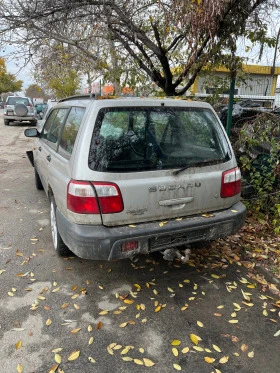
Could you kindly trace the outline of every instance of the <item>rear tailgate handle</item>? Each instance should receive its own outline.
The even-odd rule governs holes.
[[[46,159],[50,162],[51,160],[51,156],[49,155],[45,157],[47,158]]]
[[[194,197],[186,197],[184,198],[173,199],[167,200],[159,201],[159,205],[162,206],[167,206],[178,205],[192,202],[194,199]]]

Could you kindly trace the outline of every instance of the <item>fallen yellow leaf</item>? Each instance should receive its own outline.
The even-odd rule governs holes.
[[[142,360],[138,359],[134,359],[133,361],[138,365],[143,365],[144,364]]]
[[[99,315],[105,315],[109,313],[109,311],[108,310],[104,310],[100,312],[99,311]]]
[[[80,351],[78,350],[76,350],[72,352],[68,358],[68,361],[72,361],[77,359],[79,357],[80,353]]]
[[[193,350],[194,348],[195,350],[201,352],[205,350],[201,347],[199,346],[198,346],[193,346]]]
[[[213,350],[214,348],[217,352],[221,352],[221,350],[218,346],[213,344],[212,347],[213,345]]]
[[[182,368],[181,367],[179,364],[174,363],[173,365],[174,369],[179,370],[177,371],[181,371]]]
[[[176,339],[172,341],[171,344],[173,346],[177,346],[181,345],[181,341],[180,340],[176,340]]]
[[[219,363],[224,364],[228,362],[229,358],[229,356],[226,356],[222,357],[219,361]]]
[[[254,351],[252,351],[248,353],[248,357],[251,358],[255,357],[254,356]]]
[[[202,322],[198,321],[197,320],[197,325],[200,327],[204,327],[204,324]]]
[[[192,342],[196,345],[198,345],[199,341],[201,341],[201,338],[194,334],[190,334],[190,338]]]
[[[173,355],[177,357],[179,354],[177,348],[173,347],[172,350]]]
[[[211,363],[215,362],[215,358],[206,357],[204,358],[205,362],[206,362],[210,364],[213,364]]]
[[[23,373],[24,370],[22,365],[21,364],[17,364],[17,372],[19,373]]]
[[[182,353],[188,353],[190,349],[188,348],[190,347],[186,347],[182,349]]]
[[[155,363],[151,360],[147,358],[143,358],[144,364],[145,366],[150,367],[155,365]]]
[[[20,339],[15,345],[16,350],[19,350],[20,349],[22,345],[22,341]]]
[[[70,331],[73,335],[74,334],[77,333],[82,329],[80,328],[76,328]]]
[[[55,354],[54,359],[56,363],[60,364],[62,360],[60,355],[59,354]]]
[[[88,360],[92,363],[96,363],[96,360],[94,358],[90,357],[88,357]]]
[[[91,345],[93,342],[94,338],[92,336],[89,340],[88,344]]]
[[[122,328],[126,327],[128,323],[129,322],[125,322],[121,324],[120,323],[119,327]]]
[[[51,319],[47,319],[46,324],[48,326],[52,324],[52,323]]]

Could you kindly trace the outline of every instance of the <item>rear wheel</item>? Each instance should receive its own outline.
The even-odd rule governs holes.
[[[43,190],[43,186],[39,175],[35,167],[34,166],[35,180],[35,184],[37,189],[39,190]]]
[[[51,227],[52,236],[53,240],[53,244],[56,251],[60,256],[66,256],[70,254],[70,250],[68,248],[64,243],[58,231],[56,216],[56,211],[57,209],[54,197],[51,197],[50,213]]]
[[[9,125],[9,120],[4,119],[4,125]]]

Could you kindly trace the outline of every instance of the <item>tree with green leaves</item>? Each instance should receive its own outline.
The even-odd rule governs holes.
[[[237,39],[242,36],[267,42],[267,26],[264,22],[270,7],[276,4],[276,0],[85,0],[61,0],[57,2],[50,0],[41,1],[12,0],[2,4],[0,35],[2,42],[13,42],[27,47],[30,58],[41,54],[42,40],[54,40],[70,47],[78,61],[84,59],[92,63],[92,68],[107,65],[105,69],[117,75],[113,80],[118,81],[120,75],[126,75],[126,79],[134,81],[136,86],[139,80],[137,70],[140,78],[144,77],[155,84],[167,95],[184,95],[191,87],[200,71],[209,63],[216,64],[221,63],[225,55],[230,54]],[[104,40],[100,48],[96,48],[96,40]]]
[[[16,80],[16,78],[14,75],[7,72],[5,61],[3,58],[0,58],[0,95],[1,97],[2,93],[12,92],[16,92],[21,90],[23,82],[20,80]]]

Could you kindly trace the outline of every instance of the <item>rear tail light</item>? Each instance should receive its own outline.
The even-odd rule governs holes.
[[[123,202],[122,198],[121,193],[118,186],[114,183],[98,182],[92,182],[94,183],[71,180],[68,185],[67,196],[67,208],[71,211],[82,214],[104,214],[117,213],[123,211]]]
[[[226,198],[231,197],[240,193],[241,189],[241,175],[240,171],[238,167],[235,168],[224,172],[223,172],[222,176],[221,191],[221,196],[222,198]]]

